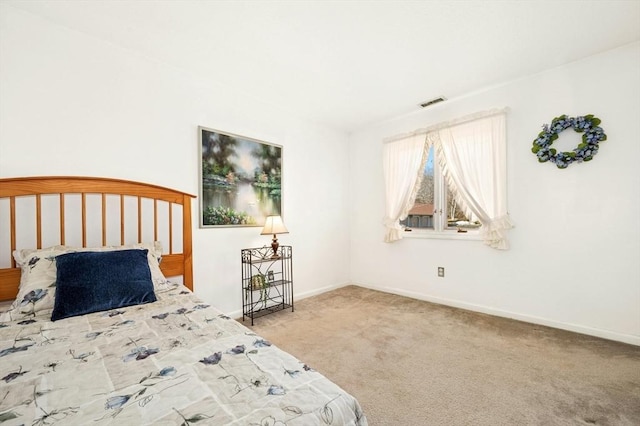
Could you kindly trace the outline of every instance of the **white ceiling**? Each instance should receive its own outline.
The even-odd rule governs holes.
[[[424,101],[441,96],[451,99],[487,87],[557,66],[635,41],[640,40],[640,1],[479,1],[76,1],[7,1],[3,3],[28,11],[65,26],[91,35],[238,90],[249,97],[267,102],[273,106],[347,132],[353,131],[367,124],[413,112]]]

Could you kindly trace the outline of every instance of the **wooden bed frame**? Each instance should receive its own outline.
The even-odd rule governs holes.
[[[142,240],[143,221],[149,221],[141,213],[143,200],[153,200],[153,223],[154,241],[158,240],[158,201],[168,202],[168,226],[169,241],[163,241],[163,253],[160,268],[166,277],[182,276],[184,285],[193,291],[191,204],[191,200],[194,196],[186,193],[150,184],[116,179],[89,177],[25,177],[0,179],[0,202],[8,198],[9,235],[1,237],[9,239],[11,253],[16,249],[17,233],[22,231],[16,228],[16,199],[20,197],[31,197],[35,199],[35,223],[33,223],[36,238],[35,247],[19,247],[23,248],[42,248],[42,224],[53,219],[47,218],[42,208],[42,195],[54,194],[59,196],[59,210],[54,219],[59,221],[59,244],[64,246],[67,235],[65,228],[65,195],[76,194],[81,196],[81,218],[82,247],[87,247],[87,194],[97,194],[101,196],[101,224],[102,246],[107,245],[107,196],[118,196],[120,200],[120,245],[131,243],[125,240],[125,197],[137,197],[137,242],[151,242]],[[0,268],[0,301],[15,299],[18,292],[21,271],[12,257],[9,268]],[[180,205],[182,209],[182,253],[174,253],[173,234],[172,229],[174,225],[173,210],[174,205]]]

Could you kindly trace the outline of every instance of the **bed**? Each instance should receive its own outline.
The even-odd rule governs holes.
[[[0,300],[5,301],[0,317],[0,424],[5,425],[85,425],[89,424],[148,425],[190,425],[194,424],[233,425],[367,425],[367,421],[357,400],[318,372],[203,301],[193,293],[191,195],[158,186],[116,179],[77,177],[0,178]]]

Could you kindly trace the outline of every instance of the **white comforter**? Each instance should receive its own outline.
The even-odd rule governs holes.
[[[198,424],[227,425],[367,425],[366,420],[357,401],[339,387],[311,368],[253,333],[243,325],[205,304],[184,287],[174,284],[157,293],[158,302],[50,322],[46,316],[36,316],[31,319],[0,323],[0,421],[1,425],[187,425]]]

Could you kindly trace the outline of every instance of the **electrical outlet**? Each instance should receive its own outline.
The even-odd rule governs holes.
[[[444,277],[445,275],[445,268],[443,267],[438,267],[437,272],[438,270],[438,277]]]

